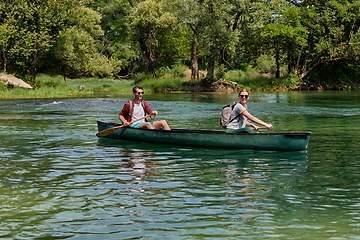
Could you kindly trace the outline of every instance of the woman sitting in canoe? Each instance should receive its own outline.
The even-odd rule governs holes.
[[[144,89],[140,86],[134,86],[133,89],[134,99],[124,104],[123,108],[118,115],[119,119],[121,120],[124,126],[130,126],[134,128],[158,129],[170,130],[170,128],[165,120],[155,121],[151,123],[146,121],[145,113],[146,114],[150,115],[151,118],[155,118],[158,113],[152,110],[150,106],[146,101],[142,99],[144,94]]]
[[[262,125],[269,129],[271,129],[274,127],[270,124],[268,124],[253,116],[247,111],[247,107],[246,103],[248,100],[250,96],[249,95],[249,91],[246,89],[241,89],[238,96],[240,101],[235,105],[232,112],[230,116],[230,121],[228,125],[227,126],[226,132],[228,133],[247,132],[256,132],[251,129],[252,128],[253,128],[258,131],[259,127],[247,121],[248,119],[260,125]]]

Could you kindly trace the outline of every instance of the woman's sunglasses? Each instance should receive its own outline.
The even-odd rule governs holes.
[[[246,98],[246,99],[250,96],[248,95],[240,95],[241,98]]]

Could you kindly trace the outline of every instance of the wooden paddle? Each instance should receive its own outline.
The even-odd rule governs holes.
[[[267,129],[267,127],[259,127],[258,130],[261,129]],[[255,130],[255,128],[251,128],[254,130]]]
[[[104,137],[112,133],[125,126],[126,125],[123,125],[119,126],[107,129],[101,131],[96,134],[97,137]],[[130,122],[129,121],[129,125],[133,123],[148,117],[150,117],[150,115],[146,115],[146,116],[140,118]]]

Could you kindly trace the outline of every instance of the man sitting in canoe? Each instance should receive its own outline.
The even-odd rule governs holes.
[[[130,126],[134,128],[158,129],[170,130],[170,128],[165,120],[154,121],[153,123],[147,122],[146,118],[142,118],[147,114],[152,118],[155,118],[158,113],[157,111],[153,111],[148,103],[144,100],[142,100],[144,93],[142,86],[134,86],[133,89],[134,99],[125,103],[122,109],[118,115],[119,118],[122,122],[124,126]]]
[[[249,95],[249,91],[246,89],[241,89],[239,93],[238,97],[240,101],[234,107],[232,112],[230,116],[230,121],[228,125],[227,126],[226,132],[228,133],[247,132],[254,132],[250,127],[254,128],[256,130],[260,129],[259,128],[259,127],[253,124],[248,122],[247,119],[251,120],[251,121],[264,126],[269,129],[271,129],[274,127],[270,124],[268,124],[253,116],[247,111],[247,107],[246,103],[248,100],[250,96]]]

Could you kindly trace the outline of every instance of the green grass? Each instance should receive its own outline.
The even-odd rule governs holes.
[[[132,92],[131,87],[132,81],[127,81],[112,79],[83,78],[77,79],[67,79],[65,83],[63,77],[59,76],[39,75],[36,79],[33,85],[33,89],[28,89],[16,87],[10,88],[0,83],[0,99],[18,99],[41,98],[62,98],[83,97],[87,97],[99,92],[114,92],[121,93]],[[129,84],[111,84],[114,83],[120,83],[118,82],[125,83]],[[95,83],[95,86],[90,84]]]
[[[143,88],[148,89],[154,92],[165,92],[176,91],[180,91],[184,90],[183,85],[182,87],[182,82],[184,82],[184,79],[179,78],[167,77],[162,77],[160,78],[148,78],[144,79],[140,82],[136,82],[137,84],[142,86]]]
[[[246,73],[239,71],[232,71],[227,74],[227,80],[237,82],[239,87],[257,91],[272,90],[270,91],[287,90],[291,90],[295,88],[298,84],[300,80],[296,75],[289,74],[277,79],[278,78],[271,78],[264,76],[258,74],[244,75]]]
[[[42,74],[38,76],[32,85],[34,89],[27,89],[16,87],[10,88],[0,83],[0,99],[47,98],[68,98],[91,97],[98,93],[127,93],[132,92],[132,87],[136,85],[141,85],[146,91],[159,92],[163,92],[186,91],[182,83],[189,80],[186,74],[181,74],[181,71],[187,71],[183,68],[179,67],[178,68],[170,70],[161,76],[163,77],[155,78],[142,74],[137,75],[134,80],[122,80],[110,78],[88,78],[66,79],[66,83],[62,76],[53,76]],[[237,82],[239,87],[257,91],[270,90],[286,90],[294,88],[297,84],[299,80],[295,75],[288,75],[280,79],[270,78],[260,75],[254,74],[252,69],[245,72],[240,70],[226,72],[225,79],[232,81]]]

